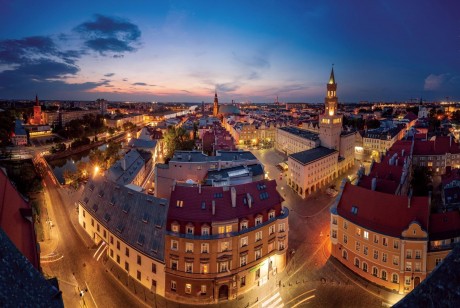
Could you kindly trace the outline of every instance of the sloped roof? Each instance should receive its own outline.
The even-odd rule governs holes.
[[[455,142],[454,138],[451,140],[449,136],[436,136],[434,141],[424,141],[415,139],[414,144],[413,155],[444,155],[447,153],[456,154],[460,153],[460,149],[459,144]]]
[[[0,167],[0,228],[3,230],[18,249],[31,263],[35,268],[39,268],[39,257],[38,253],[34,227],[32,221],[32,211],[30,206],[12,184],[6,174],[6,172]]]
[[[232,219],[245,217],[272,209],[281,210],[281,203],[283,199],[276,189],[276,180],[264,180],[235,186],[236,191],[236,206],[232,208],[231,193],[231,189],[226,190],[222,187],[202,186],[199,194],[199,187],[184,186],[176,185],[175,189],[171,193],[170,204],[168,216],[168,220],[176,220],[194,222],[228,221]],[[249,192],[253,199],[251,208],[246,204],[244,204],[244,200]],[[215,215],[212,214],[212,203],[213,199],[215,203]],[[268,192],[268,197],[264,199],[260,195],[264,192]],[[183,201],[181,208],[176,206],[178,201]],[[205,203],[205,209],[202,208],[203,202]]]
[[[290,157],[301,163],[305,165],[322,158],[339,152],[337,150],[331,149],[325,147],[319,146],[319,147],[299,152],[291,154],[288,156]]]
[[[428,231],[429,208],[428,197],[413,196],[410,200],[410,208],[408,208],[409,197],[405,196],[394,195],[371,190],[353,185],[348,182],[345,185],[337,206],[337,211],[339,215],[356,224],[363,227],[389,236],[400,237],[402,232],[414,221],[418,222],[424,230]],[[358,209],[356,214],[352,213],[352,206]]]
[[[456,210],[443,213],[434,213],[430,215],[429,232],[430,236],[430,240],[448,239],[455,237],[460,236],[460,211]]]
[[[168,204],[167,200],[154,197],[147,194],[138,192],[117,184],[102,176],[97,176],[89,181],[85,187],[79,202],[98,222],[112,233],[116,234],[120,238],[126,243],[135,249],[160,261],[164,261],[164,236],[166,217],[168,209]],[[138,244],[140,234],[144,236],[143,245]]]

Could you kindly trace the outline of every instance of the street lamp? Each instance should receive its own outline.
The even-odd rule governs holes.
[[[95,166],[94,169],[94,175],[98,175],[96,174],[98,173],[100,169],[99,166]]]

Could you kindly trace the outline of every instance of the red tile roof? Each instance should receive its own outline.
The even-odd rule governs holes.
[[[415,140],[414,144],[413,155],[444,155],[447,153],[456,154],[460,153],[460,149],[459,144],[455,142],[453,138],[452,139],[448,136],[436,136],[434,141],[429,141]]]
[[[460,236],[460,211],[456,210],[443,213],[435,213],[431,214],[429,222],[429,226],[430,240],[434,240],[447,239]]]
[[[418,118],[414,113],[410,112],[409,113],[408,112],[404,118],[405,119],[409,120],[411,122],[417,119]]]
[[[3,169],[0,168],[0,226],[22,254],[28,259],[35,268],[39,269],[39,259],[38,250],[33,223],[26,218],[32,216],[31,206],[25,201],[9,180]]]
[[[424,197],[412,196],[410,204],[410,208],[408,208],[408,197],[383,193],[366,189],[358,186],[355,186],[347,182],[345,186],[337,206],[337,210],[338,214],[353,223],[367,229],[394,237],[400,237],[403,231],[408,228],[409,224],[414,221],[418,222],[424,230],[428,230],[429,208],[428,197]],[[352,207],[358,207],[357,214],[352,214]]]
[[[260,181],[234,186],[236,190],[236,207],[232,207],[231,194],[231,189],[224,191],[223,187],[202,186],[200,195],[198,187],[184,186],[176,185],[175,189],[171,193],[170,204],[168,214],[168,222],[176,221],[181,222],[212,223],[210,222],[225,221],[246,218],[250,221],[249,226],[251,228],[251,221],[259,214],[264,215],[264,221],[267,220],[268,211],[272,209],[276,210],[278,216],[282,208],[281,203],[283,199],[276,189],[276,180],[263,180]],[[243,200],[246,197],[248,192],[253,198],[251,209]],[[261,193],[268,192],[268,198],[261,200]],[[212,214],[212,201],[215,200],[215,215]],[[177,201],[183,201],[182,207],[177,207]],[[215,194],[222,194],[221,198],[216,197]],[[205,202],[205,209],[202,209],[202,202]],[[260,185],[265,185],[265,188],[260,188]]]

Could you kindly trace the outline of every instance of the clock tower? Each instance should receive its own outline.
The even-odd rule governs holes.
[[[322,146],[332,149],[339,150],[340,144],[340,137],[342,129],[342,115],[337,115],[338,103],[338,99],[336,93],[337,88],[337,84],[335,81],[334,71],[332,67],[329,81],[327,84],[327,94],[325,98],[325,109],[324,114],[319,116],[319,135]]]
[[[213,116],[216,117],[217,117],[219,112],[219,108],[218,101],[217,92],[215,92],[215,96],[213,106]]]

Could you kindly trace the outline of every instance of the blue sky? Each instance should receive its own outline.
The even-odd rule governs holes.
[[[456,1],[288,1],[140,1],[42,1],[0,0],[0,98],[33,98],[36,92],[43,99],[58,99],[91,100],[102,97],[111,100],[144,101],[212,101],[215,88],[221,101],[237,101],[272,102],[278,94],[281,101],[322,102],[332,62],[334,64],[340,101],[400,101],[422,97],[428,100],[460,100],[460,3]]]

